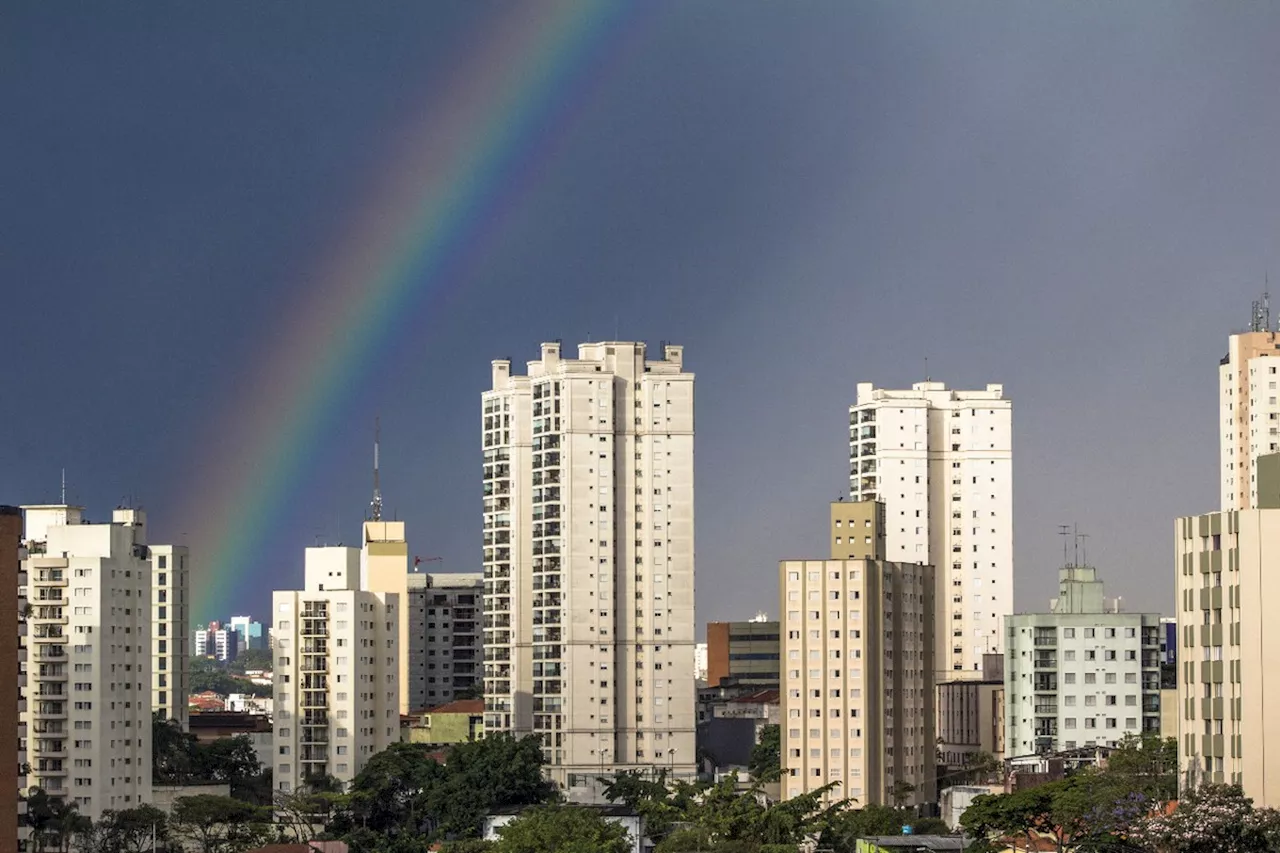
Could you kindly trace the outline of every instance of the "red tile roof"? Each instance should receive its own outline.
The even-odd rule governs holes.
[[[480,699],[464,699],[453,701],[436,707],[413,712],[414,715],[427,714],[457,714],[480,715],[484,713],[484,701]]]

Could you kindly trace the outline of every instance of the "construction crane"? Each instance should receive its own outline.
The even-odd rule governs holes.
[[[415,556],[413,566],[414,570],[416,571],[421,563],[443,562],[443,556],[437,556],[421,557]]]

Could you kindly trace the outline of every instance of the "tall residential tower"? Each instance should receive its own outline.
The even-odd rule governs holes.
[[[1254,303],[1250,331],[1230,335],[1227,356],[1220,361],[1220,438],[1221,510],[1226,511],[1257,507],[1258,490],[1256,460],[1258,456],[1280,450],[1280,371],[1280,338],[1271,326],[1268,297],[1264,295],[1262,301]]]
[[[949,391],[942,382],[915,383],[911,390],[884,390],[859,382],[856,402],[850,409],[850,488],[852,500],[880,500],[885,506],[884,526],[888,561],[934,565],[936,572],[937,627],[934,656],[938,679],[981,678],[983,655],[1002,650],[1001,621],[1013,606],[1011,401],[1004,397],[1002,385],[988,385],[984,391]]]
[[[191,640],[189,625],[189,552],[185,546],[157,545],[150,548],[152,584],[151,598],[152,710],[163,712],[166,718],[179,721],[185,732],[188,722],[188,697],[190,690],[189,644]]]
[[[583,796],[601,775],[621,770],[661,768],[688,777],[695,769],[694,608],[694,376],[683,369],[682,347],[664,345],[660,360],[649,360],[643,343],[605,342],[579,345],[576,359],[563,357],[559,343],[543,343],[539,360],[529,362],[527,376],[513,375],[509,360],[493,361],[491,390],[483,393],[485,730],[536,734],[542,741],[552,779]]]

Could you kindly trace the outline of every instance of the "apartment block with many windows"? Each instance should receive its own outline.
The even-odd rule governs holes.
[[[479,694],[482,686],[482,615],[483,577],[481,573],[413,573],[408,576],[409,618],[408,674],[410,679],[410,707],[416,711],[434,708],[452,702],[459,692]]]
[[[131,808],[151,800],[151,570],[144,512],[117,508],[110,523],[88,524],[80,507],[61,505],[24,506],[26,596],[28,607],[26,643],[27,703],[23,718],[27,733],[29,784],[76,805],[80,813],[95,820],[106,810]]]
[[[780,565],[782,656],[782,797],[789,798],[838,782],[830,799],[855,798],[859,804],[922,804],[936,799],[935,691],[933,678],[934,570],[930,566],[873,559],[783,561]]]
[[[314,778],[328,776],[350,783],[372,757],[399,740],[399,599],[396,593],[371,592],[360,589],[361,550],[342,546],[306,548],[304,590],[273,592],[275,766],[272,775],[277,791],[292,792]]]
[[[189,628],[189,551],[185,546],[155,545],[150,550],[152,589],[151,595],[152,709],[163,713],[167,718],[179,721],[186,731],[188,720],[188,698],[190,691],[189,643],[191,635]]]
[[[935,656],[938,679],[981,678],[983,655],[1002,651],[1002,616],[1012,611],[1012,404],[997,383],[978,391],[948,390],[943,383],[926,381],[905,390],[876,389],[871,383],[858,383],[856,403],[850,407],[850,494],[853,501],[878,500],[885,505],[884,527],[888,560],[935,565],[938,611]]]
[[[577,798],[598,795],[597,777],[620,770],[661,768],[688,777],[695,770],[694,604],[693,375],[684,370],[682,347],[665,345],[658,360],[649,359],[644,343],[602,342],[579,345],[575,359],[563,355],[559,343],[542,344],[540,360],[528,362],[527,375],[513,375],[509,361],[494,361],[492,387],[482,398],[484,580],[485,730],[536,734],[542,740],[551,778]]]

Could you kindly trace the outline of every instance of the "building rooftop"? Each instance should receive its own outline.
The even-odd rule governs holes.
[[[457,714],[482,715],[484,711],[484,699],[461,699],[431,708],[414,711],[411,716],[426,714]]]

